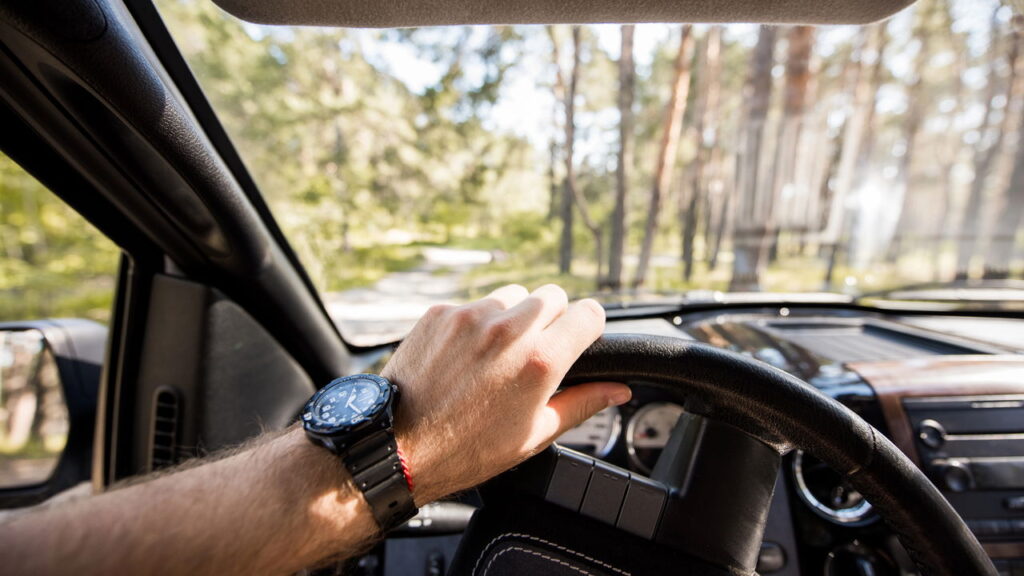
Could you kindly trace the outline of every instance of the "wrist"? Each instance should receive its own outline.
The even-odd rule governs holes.
[[[434,496],[431,484],[429,480],[430,476],[419,451],[418,451],[411,435],[399,431],[396,425],[395,433],[398,450],[409,485],[410,492],[417,507],[421,507],[441,496]]]
[[[273,443],[271,458],[281,463],[279,474],[285,476],[283,489],[291,490],[296,497],[295,502],[302,515],[300,525],[310,536],[310,541],[317,545],[330,547],[333,553],[339,544],[344,548],[353,534],[363,534],[368,538],[380,532],[362,492],[355,487],[349,474],[340,459],[325,449],[311,443],[300,426],[294,426]],[[363,543],[351,543],[358,548]],[[294,474],[297,469],[303,474]]]

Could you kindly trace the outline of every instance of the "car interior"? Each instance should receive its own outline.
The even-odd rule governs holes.
[[[569,370],[564,386],[594,381],[626,381],[634,391],[629,404],[605,409],[537,456],[474,490],[430,505],[364,555],[308,574],[412,575],[591,574],[935,575],[1024,574],[1024,312],[1024,287],[1011,279],[985,287],[1013,303],[984,307],[927,286],[871,295],[696,292],[681,298],[607,304],[606,334]],[[399,342],[355,343],[340,329],[155,5],[149,0],[39,0],[0,4],[0,150],[119,247],[114,303],[106,326],[67,318],[0,322],[1,344],[52,357],[67,411],[67,441],[52,471],[35,483],[0,486],[0,509],[15,510],[39,504],[85,482],[94,492],[294,424],[305,402],[320,387],[340,375],[379,371]],[[213,0],[235,18],[264,25],[375,28],[512,24],[661,23],[866,24],[890,17],[913,4],[912,0],[843,2],[813,0],[588,2],[446,0],[378,3],[262,0]]]

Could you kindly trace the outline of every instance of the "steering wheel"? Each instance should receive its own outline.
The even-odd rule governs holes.
[[[923,574],[937,576],[996,575],[993,564],[960,517],[923,473],[882,434],[847,408],[792,375],[739,354],[677,338],[611,334],[595,342],[570,369],[563,386],[595,381],[642,382],[671,392],[685,400],[685,412],[650,479],[555,446],[481,487],[484,504],[467,529],[450,573],[495,576],[508,574],[613,575],[659,573],[753,575],[782,454],[800,448],[825,462],[865,496],[898,537]]]

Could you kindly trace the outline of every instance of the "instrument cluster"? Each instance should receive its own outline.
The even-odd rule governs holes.
[[[580,425],[564,433],[556,442],[560,445],[647,475],[651,473],[679,418],[685,412],[677,399],[667,397],[663,391],[641,386],[634,386],[633,400],[624,406],[606,408]]]

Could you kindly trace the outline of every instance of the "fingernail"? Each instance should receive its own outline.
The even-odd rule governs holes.
[[[620,391],[612,394],[609,398],[609,406],[618,406],[624,404],[630,400],[631,396],[631,391]]]

